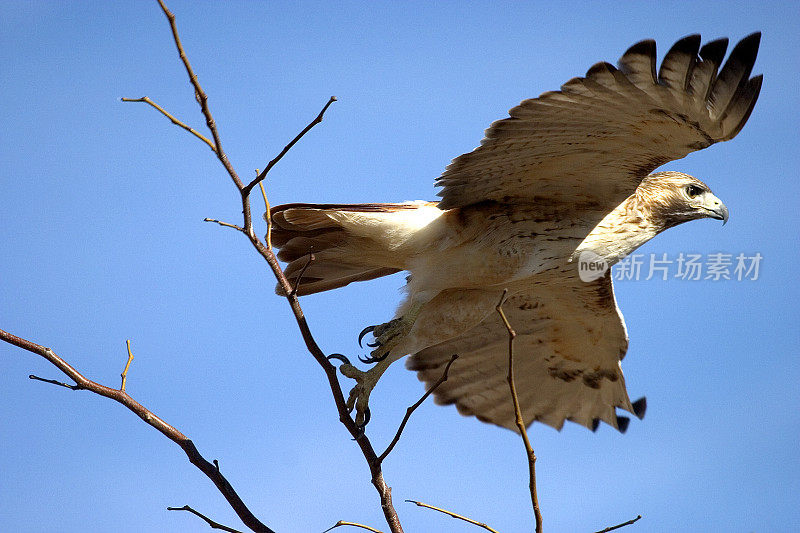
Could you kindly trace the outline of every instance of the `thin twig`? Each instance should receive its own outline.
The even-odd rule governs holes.
[[[339,527],[344,526],[350,526],[359,528],[364,529],[370,531],[374,533],[384,533],[379,530],[366,525],[361,524],[357,523],[340,520],[335,524],[321,533],[327,533],[332,530]]]
[[[259,184],[265,206],[265,220],[267,225],[266,242],[267,248],[272,251],[271,235],[273,226],[271,215],[271,207],[266,194],[264,186],[262,180]]]
[[[623,523],[618,524],[614,526],[611,526],[597,532],[595,533],[607,533],[614,530],[630,525],[636,522],[643,517],[639,515],[635,518],[627,521]]]
[[[159,105],[152,101],[148,96],[138,98],[121,98],[121,102],[141,102],[146,103],[153,107],[166,117],[174,124],[184,129],[198,138],[209,146],[212,151],[216,152],[216,149],[213,143],[206,137],[201,134],[196,130],[176,118]]]
[[[206,218],[203,219],[204,222],[210,222],[215,223],[222,226],[227,227],[238,230],[238,231],[243,232],[244,230],[243,228],[234,224],[227,223],[216,219]]]
[[[73,390],[81,390],[84,388],[79,385],[73,385],[51,379],[42,378],[36,375],[30,374],[29,379],[35,380],[59,386]]]
[[[131,363],[134,358],[132,353],[130,344],[130,340],[126,340],[126,344],[128,357],[125,367],[121,375],[121,384],[120,391],[124,392],[126,388],[127,374]]]
[[[273,533],[271,529],[259,521],[250,511],[224,476],[209,462],[201,455],[191,440],[174,427],[170,425],[132,398],[127,392],[102,385],[87,378],[49,348],[27,340],[0,329],[0,340],[40,356],[47,360],[77,384],[70,386],[59,382],[33,377],[31,378],[77,390],[86,390],[118,402],[137,415],[144,421],[181,447],[191,463],[199,469],[212,481],[244,523],[255,532]]]
[[[322,122],[325,113],[332,103],[338,100],[336,96],[332,96],[324,106],[315,119],[310,122],[292,141],[290,141],[276,157],[270,161],[261,173],[242,190],[243,194],[249,193],[252,188],[263,180],[275,164],[280,161],[285,154],[307,133],[316,125]]]
[[[399,440],[404,429],[413,412],[443,383],[447,380],[449,370],[454,361],[458,358],[458,354],[454,354],[446,366],[442,375],[436,383],[431,388],[426,391],[418,401],[408,408],[404,417],[393,439],[384,452],[378,457],[378,461],[382,462],[391,452]]]
[[[197,516],[202,519],[213,529],[217,529],[225,531],[229,533],[243,533],[238,530],[229,527],[219,523],[211,519],[187,505],[182,506],[184,507],[167,507],[167,511],[186,511],[191,513]]]
[[[453,512],[421,502],[407,499],[406,501],[414,504],[418,506],[434,510],[445,514],[453,518],[461,520],[477,526],[494,533],[498,533],[497,531],[486,524],[466,517]]]
[[[307,269],[315,259],[315,255],[312,253],[308,253],[308,259],[301,269],[298,275],[294,285],[292,289],[292,296],[296,295],[300,286],[303,277]]]
[[[529,468],[529,485],[536,526],[536,533],[542,533],[542,516],[540,510],[537,491],[535,467],[536,457],[528,436],[521,410],[515,384],[514,375],[514,341],[516,337],[516,333],[509,322],[502,308],[506,300],[508,293],[505,289],[496,308],[508,332],[508,374],[507,378],[514,407],[515,415],[515,423],[522,437],[526,451]]]

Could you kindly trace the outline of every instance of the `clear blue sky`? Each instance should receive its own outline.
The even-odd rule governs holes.
[[[188,53],[207,92],[227,150],[242,175],[263,167],[318,111],[331,94],[340,98],[325,118],[270,174],[268,189],[272,203],[395,201],[434,198],[433,180],[452,158],[478,145],[484,129],[521,100],[555,88],[601,59],[614,62],[631,43],[652,36],[661,53],[686,33],[737,40],[758,29],[764,34],[755,73],[765,74],[762,97],[739,137],[669,165],[705,180],[730,208],[731,222],[698,221],[669,231],[642,248],[642,253],[760,253],[764,257],[758,281],[628,281],[616,284],[632,343],[623,366],[632,398],[648,396],[649,412],[622,436],[605,425],[595,434],[571,423],[560,432],[535,424],[530,433],[537,454],[541,503],[548,532],[594,531],[642,514],[631,532],[694,531],[785,532],[800,530],[798,268],[798,86],[800,18],[793,2],[455,3],[171,2]],[[149,96],[197,128],[204,125],[156,2],[3,2],[0,6],[0,244],[0,327],[51,347],[91,378],[116,387],[125,359],[125,339],[131,339],[136,357],[127,382],[131,394],[193,439],[205,457],[219,459],[224,472],[258,516],[277,531],[321,531],[342,518],[385,528],[366,464],[338,420],[323,373],[303,348],[286,303],[272,294],[273,277],[240,234],[201,221],[205,216],[238,222],[238,197],[209,149],[144,105],[119,103],[119,97]],[[241,526],[220,495],[177,447],[114,402],[28,380],[29,373],[61,379],[54,367],[26,352],[0,344],[0,531],[203,531],[205,526],[187,513],[167,513],[165,506],[189,504],[225,524]],[[525,456],[518,436],[428,403],[416,413],[384,470],[407,531],[471,532],[470,526],[402,502],[406,497],[440,505],[488,523],[504,533],[531,530]],[[357,355],[356,334],[365,326],[391,318],[403,280],[397,276],[302,299],[311,326],[324,350]],[[370,435],[378,449],[389,441],[404,411],[423,391],[415,376],[397,364],[373,393]]]

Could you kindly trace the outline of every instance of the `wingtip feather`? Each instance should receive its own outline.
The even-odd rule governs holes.
[[[656,42],[652,39],[646,39],[635,44],[629,48],[618,61],[619,70],[623,72],[634,84],[638,86],[642,85],[646,86],[657,82],[656,65]]]
[[[705,61],[713,62],[714,64],[719,65],[724,57],[730,40],[726,37],[723,38],[710,41],[701,47],[699,53],[700,57]]]
[[[638,419],[643,419],[646,413],[647,405],[646,397],[642,397],[632,403],[633,412]]]
[[[656,41],[653,39],[645,39],[636,43],[629,47],[623,55],[623,57],[629,55],[638,55],[655,56],[656,52]]]

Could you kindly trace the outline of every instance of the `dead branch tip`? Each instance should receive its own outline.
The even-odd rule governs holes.
[[[341,520],[321,533],[327,533],[332,530],[342,526],[348,526],[355,527],[363,529],[370,531],[374,533],[383,533],[379,530],[363,524]]]
[[[213,520],[189,506],[185,505],[181,507],[167,507],[166,509],[169,511],[185,511],[195,515],[203,520],[207,523],[209,527],[213,529],[217,529],[231,533],[243,533],[238,530],[232,528],[219,523]]]
[[[453,518],[458,519],[482,528],[493,533],[498,533],[497,531],[486,524],[458,514],[448,510],[417,501],[407,499],[406,502],[412,503],[418,506],[436,511],[447,515]]]
[[[607,533],[611,531],[616,530],[634,523],[641,519],[642,517],[641,515],[637,515],[637,517],[622,523],[612,526],[606,528],[595,533]]]

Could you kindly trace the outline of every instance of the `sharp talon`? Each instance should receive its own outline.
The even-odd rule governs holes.
[[[366,334],[370,333],[371,332],[375,329],[375,326],[368,326],[361,331],[358,337],[358,341],[359,347],[363,347],[362,344],[362,340]]]
[[[388,357],[389,356],[389,352],[386,353],[380,357],[375,357],[371,356],[372,361],[376,363],[382,361]]]
[[[363,423],[359,424],[355,424],[359,432],[359,435],[363,434],[366,426],[369,422],[371,418],[371,413],[369,408],[368,406],[364,412],[364,419]]]
[[[376,339],[377,340],[373,343],[366,343],[366,346],[374,348],[381,346],[381,342],[380,341]]]
[[[326,357],[329,361],[333,359],[339,360],[340,361],[345,364],[350,365],[352,366],[348,358],[341,354],[335,353],[328,356]]]
[[[373,364],[382,361],[388,357],[389,353],[388,352],[380,357],[375,357],[371,355],[363,356],[359,355],[358,357],[360,362],[367,364]]]

